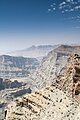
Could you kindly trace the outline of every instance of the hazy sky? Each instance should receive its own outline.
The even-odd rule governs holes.
[[[3,52],[11,51],[28,47],[32,45],[52,44],[70,44],[80,44],[80,4],[80,0],[0,0],[0,53]]]

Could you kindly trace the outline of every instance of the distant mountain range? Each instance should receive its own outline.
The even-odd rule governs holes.
[[[41,45],[39,46],[32,46],[23,50],[18,50],[7,53],[8,55],[15,56],[20,56],[34,58],[41,58],[47,55],[49,52],[59,46],[57,45]]]

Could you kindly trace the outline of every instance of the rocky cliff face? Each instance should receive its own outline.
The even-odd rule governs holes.
[[[75,98],[76,98],[77,101],[80,102],[80,56],[77,54],[73,54],[75,55],[72,55],[68,58],[67,63],[65,67],[64,74],[60,76],[59,75],[58,82],[59,83],[61,88],[63,91],[68,93],[68,95],[70,95]]]
[[[73,49],[74,51],[74,53],[79,53],[80,49],[80,47],[78,46],[71,46],[73,47],[67,46],[61,46],[57,49],[56,49],[48,54],[47,58],[44,59],[42,63],[40,68],[37,70],[33,76],[33,80],[35,80],[36,87],[39,88],[44,87],[43,89],[35,91],[36,92],[29,94],[31,95],[26,95],[23,97],[16,100],[10,104],[8,106],[7,110],[5,110],[5,119],[8,120],[31,120],[73,120],[80,120],[80,56],[77,54],[71,55],[69,54],[73,54]],[[74,49],[75,47],[75,51]],[[48,85],[50,86],[47,86]]]
[[[35,72],[35,73],[31,75],[29,79],[30,79],[34,80],[37,88],[41,88],[43,86],[49,85],[53,82],[55,83],[56,78],[61,75],[64,74],[65,65],[66,65],[68,61],[67,60],[69,55],[74,54],[72,53],[76,53],[80,54],[80,46],[70,46],[62,45],[60,46],[54,50],[48,53],[50,54],[46,55],[48,56],[44,58],[40,66]],[[37,85],[36,83],[37,81]]]
[[[30,58],[18,57],[14,57],[5,55],[1,55],[3,56],[0,56],[0,77],[9,78],[18,77],[22,77],[26,76],[36,69],[36,68],[39,64],[38,60],[34,58]]]

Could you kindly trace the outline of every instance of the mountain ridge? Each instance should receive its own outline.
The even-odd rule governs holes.
[[[57,49],[50,52],[48,55],[43,61],[40,67],[37,71],[33,76],[33,82],[35,79],[35,84],[37,88],[37,90],[29,95],[26,95],[21,98],[18,99],[10,104],[9,105],[7,110],[6,111],[6,120],[11,120],[15,119],[18,120],[18,119],[22,120],[27,120],[31,119],[38,120],[61,120],[79,120],[80,118],[80,81],[79,83],[80,77],[80,56],[77,54],[76,53],[79,53],[80,46],[75,48],[75,53],[74,55],[73,52],[74,47],[71,47],[71,50],[70,47],[71,46],[66,46],[66,48],[62,46]],[[61,48],[61,52],[60,50]],[[53,69],[54,68],[56,69]]]
[[[42,57],[42,58],[48,54],[48,52],[49,52],[59,46],[57,45],[44,45],[34,46],[34,45],[30,47],[22,50],[13,51],[6,54],[8,55],[17,56],[29,57],[34,58]]]

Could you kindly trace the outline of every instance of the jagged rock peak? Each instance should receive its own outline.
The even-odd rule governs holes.
[[[76,98],[76,99],[80,104],[80,56],[77,54],[73,54],[72,56],[71,54],[67,61],[67,63],[65,67],[64,74],[60,76],[58,76],[59,78],[58,77],[60,86],[62,89],[62,90],[68,93],[68,95],[70,95],[75,98]]]

